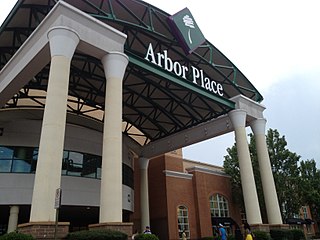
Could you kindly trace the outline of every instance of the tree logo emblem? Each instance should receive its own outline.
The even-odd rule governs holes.
[[[189,27],[188,32],[188,39],[190,44],[192,44],[191,32],[192,31],[190,30],[195,28],[193,19],[188,15],[186,15],[183,17],[183,21],[186,27]]]
[[[190,54],[196,49],[203,43],[206,41],[206,40],[198,26],[194,18],[188,8],[186,8],[171,16],[168,16],[168,22],[171,28],[173,34],[175,38],[176,38],[186,54]]]

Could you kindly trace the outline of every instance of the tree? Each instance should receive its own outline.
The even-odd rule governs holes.
[[[245,208],[244,206],[242,188],[240,174],[240,170],[237,152],[236,143],[231,148],[227,148],[228,155],[225,156],[224,164],[223,166],[226,173],[231,176],[231,180],[232,190],[233,201],[238,205],[242,212],[245,212]],[[256,185],[258,196],[261,213],[263,221],[265,222],[267,218],[265,209],[264,204],[263,191],[261,181],[256,151],[255,146],[255,142],[253,134],[249,134],[250,139],[249,150],[251,154],[251,159],[253,163],[253,168]]]
[[[240,170],[238,158],[237,153],[237,149],[235,145],[235,143],[231,148],[227,148],[227,153],[229,154],[225,156],[224,164],[223,166],[226,173],[231,176],[231,181],[233,201],[240,207],[243,212],[244,212],[244,204],[242,194],[242,189],[240,175]]]
[[[299,189],[299,169],[298,164],[301,157],[295,153],[291,152],[287,149],[287,143],[284,136],[280,137],[280,133],[276,130],[269,129],[266,138],[269,154],[271,165],[278,196],[281,211],[283,219],[284,220],[288,218],[294,217],[294,215],[298,213],[302,205],[302,201],[301,196]]]
[[[302,196],[303,203],[309,206],[311,210],[312,218],[318,222],[319,222],[320,218],[320,171],[316,168],[316,164],[315,160],[311,160],[301,161],[300,164],[300,189]]]
[[[298,164],[300,157],[296,153],[290,152],[287,148],[287,143],[284,136],[281,137],[277,130],[269,129],[266,137],[269,154],[276,187],[278,195],[279,205],[281,209],[282,216],[284,220],[299,212],[299,210],[302,205],[301,195],[299,191],[299,171]],[[233,190],[237,189],[241,192],[233,191],[239,196],[235,196],[235,199],[241,199],[241,201],[237,201],[238,204],[243,207],[242,198],[239,198],[242,194],[240,179],[240,174],[239,165],[236,148],[236,144],[232,147],[227,149],[228,154],[225,158],[224,165],[225,172],[231,176],[232,182]],[[261,214],[263,219],[266,220],[266,214],[263,195],[258,160],[256,150],[254,135],[249,133],[250,142],[249,140],[249,146],[258,195],[261,208]]]

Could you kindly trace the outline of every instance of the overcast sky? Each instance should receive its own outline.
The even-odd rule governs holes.
[[[300,155],[302,160],[313,159],[317,160],[317,168],[320,168],[320,36],[319,28],[320,18],[320,1],[316,0],[270,0],[266,1],[246,0],[162,0],[148,0],[148,2],[172,15],[187,6],[205,37],[239,68],[244,75],[251,81],[264,97],[262,104],[266,106],[264,115],[267,120],[267,128],[277,129],[281,135],[284,135],[288,143],[288,149]],[[183,149],[184,157],[190,159],[222,166],[227,147],[231,147],[234,143],[234,134],[230,133]],[[0,0],[0,22],[2,22],[16,0]]]

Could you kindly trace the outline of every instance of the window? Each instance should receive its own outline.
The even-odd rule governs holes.
[[[308,217],[308,213],[307,208],[308,207],[304,206],[302,207],[303,217],[305,219],[309,218]]]
[[[211,215],[214,217],[228,217],[229,215],[228,202],[222,195],[216,194],[209,197],[211,198],[209,199],[210,203],[210,207]]]
[[[82,153],[70,151],[64,151],[63,155],[62,174],[63,175],[73,176],[77,176],[91,178],[101,178],[100,170],[98,169],[101,169],[101,156],[94,155],[85,153]]]
[[[35,171],[35,162],[34,155],[36,151],[36,149],[32,147],[10,147],[0,146],[0,172],[14,172],[29,173],[33,171]]]
[[[1,146],[0,149],[0,172],[11,172],[12,161],[13,155],[13,148],[12,148]]]
[[[12,172],[30,173],[32,169],[33,163],[34,148],[32,147],[15,147],[14,150],[13,162],[12,167]]]
[[[82,172],[83,158],[83,154],[76,152],[68,151],[68,155],[67,153],[68,158],[66,160],[67,171],[67,175],[72,176],[81,176]]]
[[[179,239],[183,239],[182,238],[181,236],[183,231],[186,233],[187,239],[190,239],[189,219],[188,218],[188,208],[184,206],[179,206],[177,209],[178,224],[179,238]]]
[[[243,209],[239,209],[240,211],[241,218],[241,222],[244,222],[242,223],[247,222],[246,214],[244,210]]]
[[[39,148],[30,147],[6,146],[0,146],[0,172],[13,173],[35,173],[37,164]],[[102,157],[97,155],[90,154],[64,150],[62,160],[62,175],[83,177],[90,178],[101,179],[101,173]],[[123,184],[132,188],[134,187],[133,180],[134,176],[132,168],[126,164],[122,164],[122,175],[123,177],[122,182]]]

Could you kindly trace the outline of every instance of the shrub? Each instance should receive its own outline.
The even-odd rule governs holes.
[[[84,231],[73,232],[68,234],[66,238],[66,239],[71,240],[127,240],[128,238],[127,234],[118,231],[110,230],[82,230]]]
[[[278,229],[271,229],[270,231],[270,235],[273,240],[293,240],[293,236],[291,231],[290,230]]]
[[[227,238],[227,240],[235,240],[235,236],[231,235],[228,235]]]
[[[34,240],[34,239],[31,235],[15,232],[10,232],[12,233],[5,234],[1,236],[0,235],[0,240]]]
[[[159,239],[156,235],[152,234],[140,234],[136,236],[135,239],[136,240],[159,240]]]
[[[262,231],[257,230],[253,231],[253,233],[255,237],[256,240],[269,240],[271,239],[269,234],[268,233],[263,231]]]
[[[299,229],[293,229],[291,230],[290,230],[292,234],[293,238],[293,240],[305,240],[305,236],[303,231]]]

